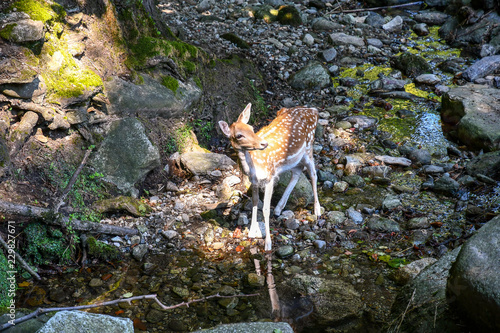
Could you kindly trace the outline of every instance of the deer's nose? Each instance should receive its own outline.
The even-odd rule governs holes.
[[[261,145],[261,149],[264,149],[268,147],[268,143],[264,141],[259,145]]]

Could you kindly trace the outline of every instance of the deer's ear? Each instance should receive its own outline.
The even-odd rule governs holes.
[[[228,137],[230,137],[231,132],[228,124],[224,121],[219,121],[219,125],[223,133]]]
[[[251,103],[248,103],[248,104],[240,115],[238,119],[238,122],[241,122],[247,124],[250,118],[251,110]]]

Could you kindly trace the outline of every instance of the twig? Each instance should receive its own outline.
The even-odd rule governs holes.
[[[343,10],[330,12],[329,14],[350,13],[360,12],[369,11],[375,11],[384,9],[388,9],[406,7],[417,5],[419,5],[423,3],[423,1],[419,1],[415,2],[405,4],[377,7],[370,8],[366,8],[347,10]]]
[[[272,253],[270,252],[266,254],[267,264],[267,283],[272,307],[272,311],[273,317],[278,320],[281,316],[281,309],[275,283],[273,274],[272,273]]]
[[[149,295],[144,295],[127,298],[104,302],[93,304],[69,307],[41,308],[39,308],[35,311],[25,316],[19,318],[11,322],[6,323],[0,326],[0,331],[30,319],[38,316],[45,313],[57,311],[64,311],[79,310],[112,305],[119,303],[124,302],[131,304],[131,302],[136,300],[151,299],[155,301],[163,310],[167,310],[172,309],[183,306],[189,307],[189,303],[190,304],[197,302],[205,301],[212,298],[222,298],[245,297],[257,296],[260,294],[248,294],[240,295],[224,296],[217,294],[205,297],[201,299],[197,299],[182,303],[171,306],[166,306],[159,301],[156,294]]]
[[[59,198],[56,202],[54,206],[54,213],[57,214],[65,199],[69,193],[71,189],[75,183],[79,175],[87,161],[93,149],[89,148],[86,152],[80,164],[72,176],[68,184]]]
[[[403,314],[400,322],[396,328],[396,332],[398,332],[402,323],[404,320],[406,314],[413,300],[416,290],[415,288],[414,290],[406,308]]]
[[[15,257],[17,260],[26,271],[37,280],[41,280],[40,276],[31,268],[19,254],[15,251],[14,250]],[[7,252],[14,251],[8,247],[8,245],[2,237],[0,234],[0,242]]]

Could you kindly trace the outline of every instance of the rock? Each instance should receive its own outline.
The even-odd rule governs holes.
[[[94,288],[99,287],[103,285],[104,285],[104,281],[102,279],[96,278],[92,278],[89,283],[89,286]]]
[[[426,24],[424,23],[418,23],[420,24],[415,24],[413,27],[413,31],[419,36],[425,36],[429,34],[429,31]]]
[[[435,174],[444,173],[444,168],[440,166],[434,165],[426,165],[422,167],[422,171],[427,174]]]
[[[132,249],[132,257],[138,261],[142,261],[144,257],[147,253],[148,252],[148,248],[147,244],[139,244]]]
[[[301,173],[299,179],[290,196],[285,207],[288,209],[295,209],[299,207],[305,207],[309,204],[313,202],[313,192],[311,183],[304,173]],[[278,181],[276,185],[275,185],[272,202],[276,204],[282,196],[291,178],[291,172],[283,172],[280,176]]]
[[[324,88],[331,85],[330,76],[325,68],[318,61],[312,61],[292,76],[290,81],[290,85],[295,89],[299,90],[310,89],[319,89]]]
[[[367,224],[368,229],[374,231],[387,233],[396,232],[400,232],[400,228],[398,223],[393,220],[387,218],[374,216],[374,217],[369,218]]]
[[[470,148],[476,149],[495,150],[500,149],[500,132],[498,129],[500,122],[500,106],[497,101],[499,89],[489,88],[481,85],[469,84],[464,86],[453,88],[442,97],[441,117],[445,130],[452,138],[460,140]]]
[[[210,10],[211,6],[212,8],[211,1],[209,0],[202,0],[197,4],[196,9],[199,13],[202,13],[206,11]]]
[[[381,92],[385,92],[397,90],[404,90],[405,86],[408,82],[405,80],[399,80],[394,78],[384,77],[383,78],[373,81],[369,86],[370,90],[369,93],[372,94]]]
[[[410,160],[417,165],[427,165],[431,163],[431,155],[428,150],[424,149],[415,149],[410,152],[409,157]]]
[[[395,68],[400,70],[406,75],[410,77],[415,77],[427,73],[431,73],[432,69],[428,62],[423,58],[417,55],[407,52],[400,55],[399,57],[391,59],[391,63]]]
[[[390,173],[391,169],[390,167],[386,166],[366,166],[368,167],[363,167],[361,170],[362,174],[368,176],[372,178],[377,177],[385,178]]]
[[[325,248],[326,246],[326,242],[322,240],[314,240],[313,243],[316,248],[320,250]]]
[[[6,175],[9,169],[10,165],[10,157],[8,148],[1,136],[0,137],[0,178],[1,178]]]
[[[375,156],[375,160],[376,159],[383,162],[387,164],[404,166],[406,167],[411,165],[412,161],[403,157],[396,157],[385,155],[381,155],[383,156]]]
[[[24,84],[31,83],[38,75],[36,68],[30,65],[36,59],[33,53],[27,48],[10,45],[4,43],[2,46],[2,53],[8,55],[16,55],[11,57],[3,58],[0,62],[0,84]]]
[[[346,212],[347,216],[356,224],[362,224],[364,219],[362,213],[352,208],[349,208]]]
[[[343,27],[341,24],[334,22],[322,17],[320,17],[313,20],[311,25],[314,30],[325,31],[337,30]]]
[[[382,29],[389,32],[396,32],[401,30],[403,25],[403,19],[399,16],[397,16],[387,23],[383,25],[382,24]]]
[[[296,7],[292,5],[284,5],[286,6],[281,6],[278,11],[277,17],[277,21],[284,25],[297,26],[302,24],[302,19],[300,13]]]
[[[293,246],[289,245],[283,245],[285,246],[280,246],[276,251],[276,255],[280,258],[286,258],[294,254],[294,250]]]
[[[222,38],[229,41],[234,44],[238,47],[242,49],[249,49],[251,48],[249,44],[244,40],[240,37],[233,33],[224,33],[226,34],[222,34],[221,37]]]
[[[295,230],[299,228],[300,226],[299,221],[297,219],[293,218],[289,219],[288,218],[285,222],[285,227],[290,230]]]
[[[384,17],[379,14],[375,12],[369,12],[365,20],[365,23],[376,28],[382,28],[382,26],[386,23]]]
[[[417,276],[423,269],[437,261],[437,259],[429,257],[414,261],[409,264],[402,267],[396,271],[391,274],[390,278],[400,285],[405,285]]]
[[[494,56],[497,51],[497,47],[494,46],[490,44],[485,44],[481,46],[480,57],[483,58],[491,56]]]
[[[44,36],[44,25],[42,21],[36,21],[29,19],[25,19],[14,22],[6,24],[0,31],[0,36],[12,42],[18,43],[31,42],[41,40]]]
[[[62,311],[56,313],[41,329],[36,332],[41,333],[50,333],[63,332],[67,333],[88,332],[130,333],[134,333],[133,323],[131,319],[91,313],[80,311]]]
[[[337,193],[342,193],[346,191],[348,189],[349,185],[347,182],[344,181],[340,181],[333,184],[333,191]]]
[[[423,229],[431,227],[427,217],[416,217],[411,219],[410,219],[407,224],[407,228],[410,229]]]
[[[433,74],[423,74],[416,77],[415,80],[416,83],[430,85],[435,85],[442,81],[441,80],[437,75]]]
[[[144,80],[143,84],[137,85],[117,77],[104,81],[104,84],[110,104],[108,106],[110,113],[118,116],[139,115],[151,118],[158,116],[168,118],[180,116],[193,107],[201,98],[201,89],[193,82],[184,83],[178,80],[179,86],[175,93],[146,74],[141,74]]]
[[[463,78],[469,81],[474,81],[479,78],[482,78],[486,76],[495,72],[500,69],[500,55],[493,56],[488,56],[481,59],[477,61],[463,72]]]
[[[449,15],[441,12],[431,11],[427,11],[423,10],[425,11],[419,11],[414,17],[415,21],[423,23],[425,23],[431,26],[436,25],[440,25],[444,24],[447,19],[448,19]]]
[[[255,273],[249,273],[247,278],[248,280],[248,284],[252,287],[263,287],[265,284],[265,277],[262,275],[258,275]]]
[[[343,212],[339,211],[331,211],[326,214],[327,218],[327,221],[333,224],[334,225],[338,225],[342,223],[346,220],[346,216]]]
[[[444,176],[435,181],[434,186],[434,190],[435,192],[443,194],[447,196],[456,196],[460,186],[458,182],[448,176]]]
[[[230,170],[236,163],[226,156],[227,155],[213,153],[191,152],[181,154],[180,158],[181,162],[189,171],[195,175],[200,175],[207,174],[217,169]]]
[[[487,153],[477,156],[467,163],[466,170],[468,174],[475,177],[479,174],[488,175],[495,180],[500,181],[500,150],[499,151]]]
[[[291,326],[287,323],[283,322],[248,322],[246,323],[223,324],[210,329],[206,329],[194,331],[193,333],[227,333],[240,332],[257,333],[272,332],[293,333],[294,331]]]
[[[15,155],[22,147],[27,139],[32,135],[33,129],[36,125],[39,118],[35,112],[29,111],[22,116],[21,120],[18,124],[11,127],[10,136],[9,140],[11,143],[10,155]]]
[[[320,331],[325,331],[329,327],[335,327],[337,323],[341,322],[345,325],[353,325],[359,320],[362,315],[364,305],[361,296],[350,283],[347,283],[338,278],[334,279],[306,274],[298,273],[291,279],[283,281],[287,289],[291,289],[285,294],[292,295],[303,295],[312,302],[308,308],[314,307],[316,311],[315,316],[315,327]]]
[[[373,127],[378,123],[377,119],[372,117],[361,115],[357,115],[359,116],[351,116],[344,119],[344,120],[354,124],[354,126],[360,130],[361,130]]]
[[[311,46],[313,45],[315,41],[314,42],[314,38],[313,36],[309,34],[305,34],[302,41],[306,44],[306,45]]]
[[[387,195],[384,199],[383,203],[382,204],[382,209],[385,210],[391,210],[396,208],[402,205],[401,201],[397,195]]]
[[[179,237],[179,233],[177,231],[173,230],[162,230],[161,233],[167,240],[172,240]],[[207,230],[211,230],[213,229],[209,229]]]
[[[332,47],[326,50],[322,51],[322,53],[321,53],[323,58],[326,62],[330,62],[334,60],[336,58],[337,54],[337,53],[336,49]]]
[[[147,215],[152,212],[152,208],[140,200],[132,197],[122,196],[112,198],[108,199],[99,200],[93,203],[93,208],[100,213],[123,211],[128,212],[133,215],[138,217]]]
[[[343,180],[349,184],[350,186],[355,187],[361,188],[365,186],[366,186],[366,184],[364,180],[361,176],[354,174],[352,175],[348,175],[344,177],[343,176]]]
[[[353,45],[357,47],[364,47],[365,43],[363,38],[354,36],[348,35],[344,33],[333,33],[329,35],[329,42],[333,45],[335,46],[340,45]]]
[[[39,75],[30,82],[22,84],[17,83],[15,84],[5,84],[0,86],[0,92],[7,96],[16,98],[27,99],[31,99],[37,103],[42,102],[43,96],[47,91],[47,88],[43,80]]]
[[[95,154],[90,163],[96,170],[104,175],[104,180],[113,183],[122,191],[137,196],[139,191],[133,186],[145,177],[147,173],[160,165],[160,158],[158,150],[149,140],[145,133],[145,128],[136,118],[125,118],[112,123],[109,131],[98,150]]]
[[[374,38],[367,38],[367,42],[368,46],[373,46],[379,49],[380,49],[384,46],[382,41],[380,39]]]
[[[498,240],[500,236],[500,217],[497,216],[484,225],[475,235],[464,243],[451,269],[446,288],[450,299],[463,315],[471,321],[472,325],[480,331],[491,332],[500,330],[500,319],[498,315],[500,311],[500,277],[497,273],[500,269]]]
[[[445,255],[436,262],[423,269],[409,284],[405,285],[397,295],[392,307],[390,317],[397,325],[401,322],[399,332],[461,332],[460,322],[455,314],[450,310],[448,301],[446,297],[446,284],[449,274],[449,270],[459,251],[459,247]],[[406,310],[409,303],[411,298],[412,309],[410,312]],[[405,320],[398,321],[405,312]]]
[[[318,179],[321,183],[322,182],[328,181],[335,182],[338,180],[336,176],[332,173],[328,171],[318,170],[317,171]]]

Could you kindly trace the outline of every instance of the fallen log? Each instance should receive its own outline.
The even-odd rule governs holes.
[[[138,234],[138,230],[130,228],[115,226],[107,224],[103,224],[87,221],[83,221],[70,218],[61,214],[54,214],[52,210],[45,208],[8,202],[0,199],[0,212],[7,214],[35,218],[47,224],[75,230],[123,236],[128,235],[134,235]]]

